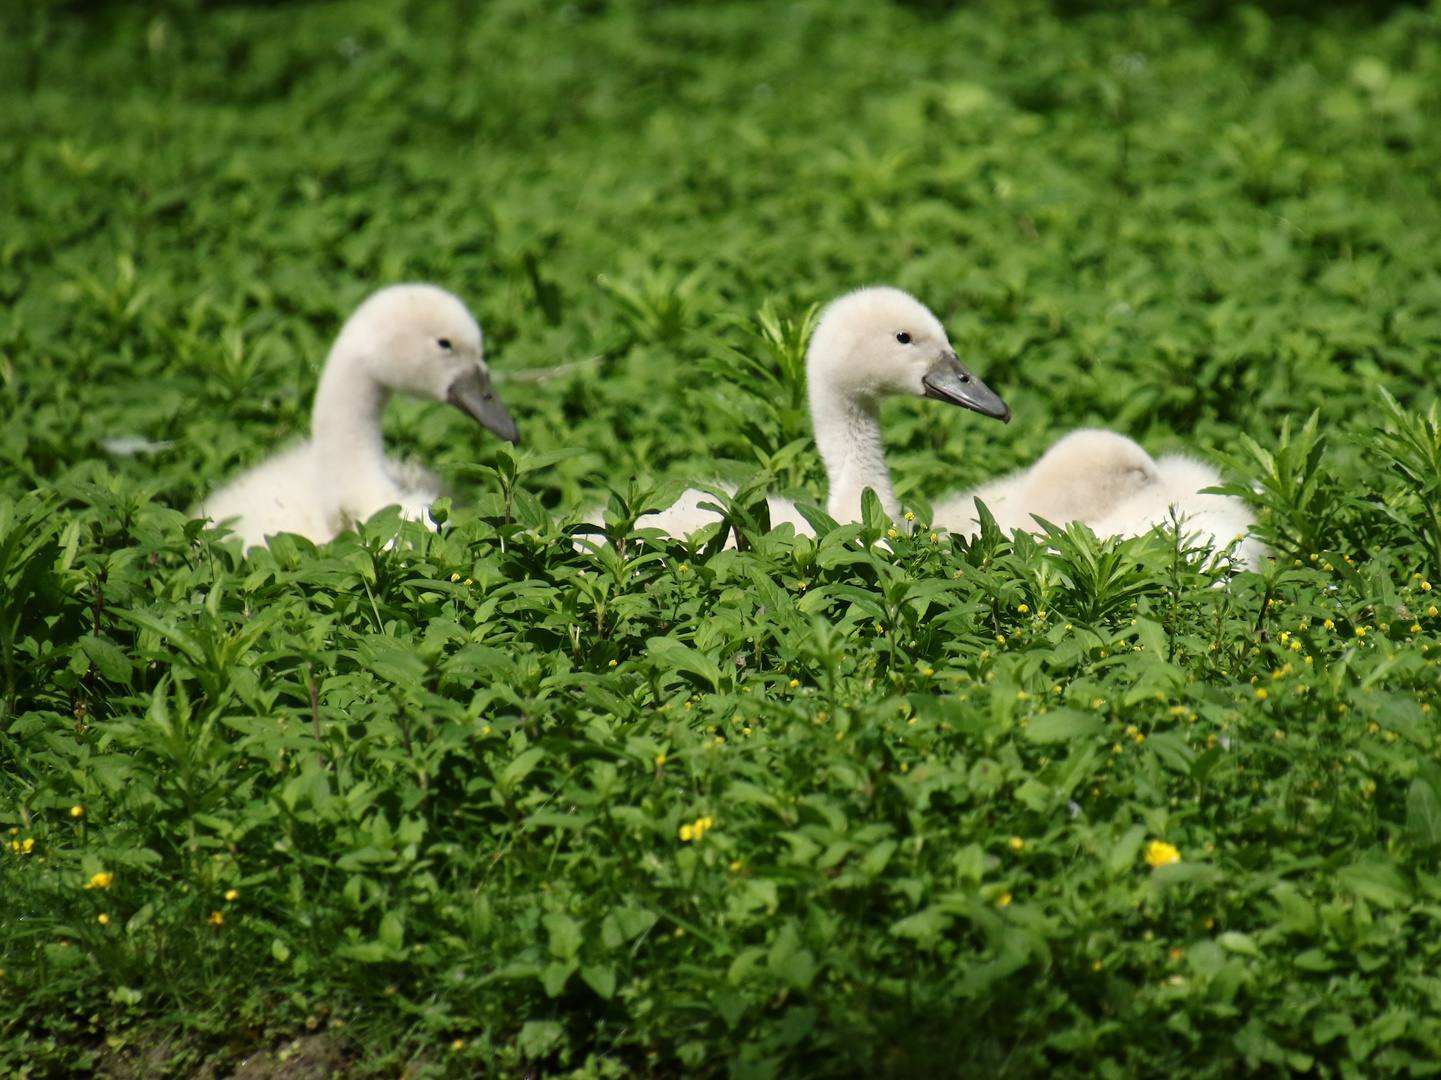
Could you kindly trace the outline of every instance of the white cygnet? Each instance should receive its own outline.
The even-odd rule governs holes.
[[[392,392],[450,403],[508,442],[519,442],[517,425],[494,390],[484,358],[481,330],[463,302],[445,290],[430,284],[403,284],[382,289],[367,299],[345,323],[326,360],[314,401],[311,438],[283,451],[210,494],[196,512],[231,527],[248,548],[279,532],[295,533],[321,543],[390,505],[398,505],[406,517],[420,520],[442,489],[437,478],[421,466],[386,457],[383,444],[382,415]]]
[[[1136,536],[1180,518],[1182,536],[1194,537],[1213,549],[1223,549],[1239,538],[1234,557],[1249,569],[1258,569],[1266,551],[1250,531],[1253,519],[1245,502],[1233,496],[1206,494],[1201,489],[1221,485],[1220,475],[1209,466],[1178,453],[1154,460],[1133,440],[1108,430],[1078,429],[1061,438],[1033,466],[941,503],[935,510],[934,522],[958,533],[973,536],[980,531],[975,499],[983,501],[1004,533],[1039,530],[1037,518],[1062,526],[1078,521],[1088,526],[1098,537]]]
[[[879,417],[880,401],[898,395],[933,398],[1008,422],[1011,412],[1004,402],[960,362],[940,322],[918,299],[896,288],[870,286],[837,298],[822,312],[807,352],[807,376],[812,427],[828,479],[827,514],[840,523],[860,521],[864,489],[873,488],[887,513],[894,518],[901,514],[886,466]],[[669,509],[639,519],[639,526],[660,528],[673,536],[684,536],[718,520],[718,515],[697,505],[714,497],[690,488]],[[789,521],[799,534],[812,531],[790,501],[773,495],[768,500],[772,526]]]

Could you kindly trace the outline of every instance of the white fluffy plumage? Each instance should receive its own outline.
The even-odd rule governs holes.
[[[918,300],[897,288],[871,286],[839,297],[822,312],[807,352],[807,380],[813,429],[828,481],[827,514],[841,523],[860,520],[863,491],[872,488],[891,517],[901,515],[886,466],[879,417],[879,403],[887,397],[903,395],[938,399],[1007,421],[1010,410],[984,383],[960,363],[939,320]],[[670,508],[642,518],[638,524],[659,528],[674,536],[684,536],[718,520],[718,515],[697,505],[711,497],[690,488]],[[812,532],[790,501],[773,495],[768,500],[772,526],[789,521],[799,534]]]
[[[933,520],[951,531],[973,536],[980,530],[975,499],[983,501],[1003,532],[1038,530],[1037,518],[1063,526],[1079,520],[1100,537],[1140,535],[1179,517],[1182,535],[1194,537],[1214,549],[1224,548],[1239,538],[1234,557],[1249,569],[1258,569],[1267,550],[1250,532],[1253,518],[1244,500],[1231,496],[1203,493],[1203,489],[1220,485],[1222,479],[1214,468],[1178,453],[1155,460],[1131,439],[1107,430],[1079,429],[1059,439],[1035,465],[937,505]]]
[[[196,513],[231,527],[247,547],[266,543],[269,536],[288,531],[321,543],[390,505],[398,505],[406,517],[419,520],[441,491],[438,478],[419,465],[386,458],[381,419],[392,392],[451,403],[507,441],[519,441],[517,426],[492,388],[479,326],[461,300],[433,284],[406,284],[387,287],[370,296],[346,321],[327,358],[314,401],[311,438],[282,451],[207,496]]]

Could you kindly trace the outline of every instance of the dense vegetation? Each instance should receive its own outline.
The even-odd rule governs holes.
[[[1441,734],[1436,724],[1441,578],[1441,8],[1405,7],[1370,25],[1345,12],[1294,20],[1244,6],[1199,20],[1159,7],[1060,15],[1043,5],[413,3],[348,0],[271,6],[15,4],[0,17],[0,459],[0,1069],[32,1078],[124,1072],[139,1051],[152,1075],[220,1066],[270,1038],[329,1029],[359,1076],[1032,1076],[1429,1075],[1441,1069]],[[319,363],[340,321],[370,289],[395,280],[435,280],[471,302],[527,444],[509,454],[452,409],[396,401],[386,423],[391,443],[446,470],[458,495],[439,536],[385,514],[322,548],[286,536],[248,555],[186,512],[206,489],[304,430]],[[752,504],[763,486],[823,501],[797,360],[809,305],[871,281],[910,288],[942,316],[960,353],[1016,410],[1009,428],[927,401],[890,402],[884,414],[898,488],[916,520],[768,532]],[[1081,530],[962,543],[926,529],[929,500],[1024,463],[1079,423],[1212,457],[1256,504],[1275,564],[1236,575],[1171,534],[1102,543]],[[671,544],[634,527],[635,517],[698,477],[741,482],[726,530]],[[609,500],[607,546],[575,544],[581,509]]]

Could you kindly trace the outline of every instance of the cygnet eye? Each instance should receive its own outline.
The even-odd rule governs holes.
[[[901,345],[910,344],[912,339],[909,333],[903,331],[896,334],[896,339]]]
[[[450,350],[452,347],[452,343],[450,339],[446,338],[441,338],[436,342],[442,350]]]

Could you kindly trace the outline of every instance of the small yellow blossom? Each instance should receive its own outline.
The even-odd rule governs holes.
[[[1374,734],[1379,731],[1379,726],[1375,721],[1367,723],[1367,733]]]
[[[733,872],[739,872],[742,868],[742,863],[738,860],[730,862],[729,869]]]
[[[1410,633],[1416,633],[1420,632],[1422,628],[1419,623],[1414,623],[1410,628]]]
[[[939,539],[937,533],[930,533],[930,542],[933,544],[937,544]]]
[[[1173,947],[1169,953],[1169,957],[1172,962],[1177,962],[1183,958],[1183,950],[1177,947]]]
[[[1280,729],[1275,729],[1273,732],[1273,738],[1278,740],[1285,739],[1285,732]]]
[[[904,516],[905,520],[910,521],[914,520],[914,516],[913,512],[909,511],[905,511]]]
[[[1024,847],[1024,839],[1020,837],[1012,837],[1009,842],[1009,846],[1014,850],[1019,851]]]
[[[462,583],[463,585],[468,586],[472,586],[474,583],[472,579],[466,578]]]
[[[1017,609],[1018,613],[1023,615],[1029,613],[1029,609],[1028,605],[1024,604],[1019,604]]]
[[[1178,849],[1174,846],[1159,840],[1153,840],[1148,844],[1145,854],[1145,860],[1150,867],[1156,868],[1180,861],[1181,857]]]
[[[933,676],[935,672],[933,668],[927,667],[922,670],[922,674],[928,677]]]
[[[482,729],[482,736],[491,734],[492,729],[489,725],[485,725]]]
[[[224,893],[224,899],[228,902],[232,902],[238,899],[240,895],[239,889],[231,888]]]
[[[667,754],[662,753],[655,756],[654,760],[654,764],[658,767],[664,766],[668,759]]]
[[[1092,964],[1092,970],[1098,972],[1102,970],[1103,964],[1101,960],[1095,960]]]
[[[1366,631],[1365,627],[1361,626],[1354,627],[1355,636],[1359,638],[1365,637]]]
[[[457,1038],[451,1043],[451,1051],[458,1053],[462,1051],[466,1048],[466,1042],[462,1039]]]
[[[713,827],[713,819],[707,816],[699,818],[693,823],[680,826],[679,835],[682,842],[699,841],[705,833]]]
[[[100,925],[104,926],[109,924],[110,918],[108,914],[102,913],[97,916],[97,921]]]
[[[459,573],[453,573],[450,578],[450,581],[453,583],[459,582],[461,579]]]
[[[220,911],[216,910],[211,912],[207,920],[208,925],[219,928],[225,924],[225,919],[223,915]]]
[[[900,771],[903,773],[908,773],[909,769],[909,763],[903,761],[900,765]]]
[[[678,569],[681,573],[688,572],[689,568],[687,564],[681,564]]]
[[[616,660],[613,659],[608,662],[608,667],[614,667],[618,664]]]
[[[93,875],[85,885],[84,888],[89,889],[103,889],[108,887],[113,882],[114,876],[114,872],[100,872]]]
[[[1007,907],[1012,901],[1012,894],[1009,892],[1004,892],[996,899],[996,906],[1001,907]]]
[[[887,536],[892,539],[897,538],[898,534],[895,529],[887,529]]]
[[[1431,591],[1431,584],[1427,581],[1422,581],[1420,586],[1423,591]]]
[[[1264,687],[1258,687],[1255,691],[1256,697],[1258,700],[1263,701],[1267,699],[1268,693]]]
[[[74,805],[70,811],[70,816],[77,819],[82,817],[86,814],[82,805]]]
[[[1118,754],[1122,752],[1123,748],[1121,744],[1117,743],[1113,744],[1112,751],[1114,754]]]
[[[1438,609],[1434,604],[1428,608],[1427,613],[1428,617],[1436,617],[1438,613]]]
[[[15,840],[10,842],[9,846],[14,853],[24,856],[28,856],[33,850],[35,842],[33,836],[22,840]]]

